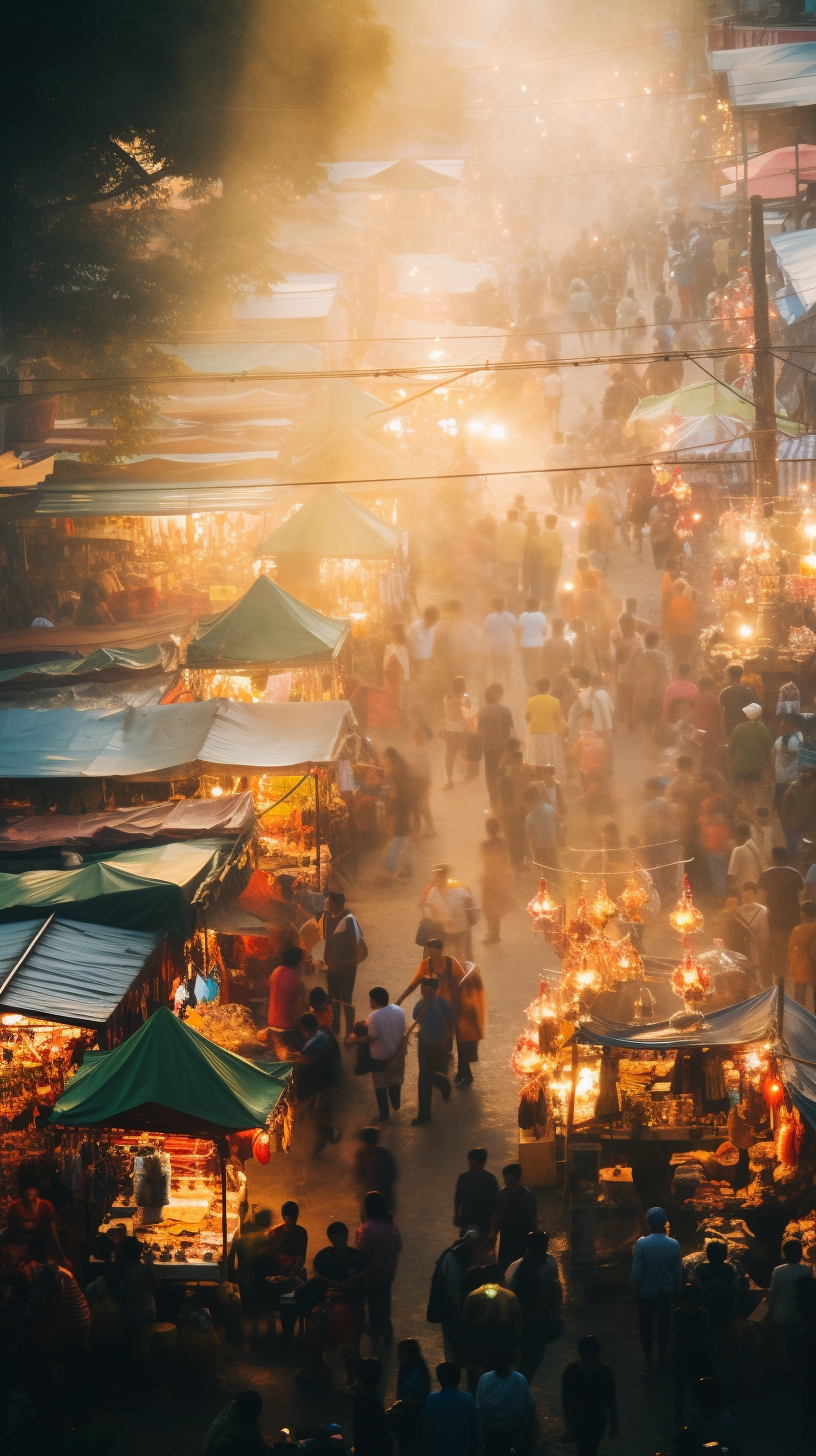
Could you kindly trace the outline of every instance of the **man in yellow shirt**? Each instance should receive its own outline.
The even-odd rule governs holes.
[[[553,767],[559,780],[564,778],[563,739],[566,729],[559,699],[550,693],[550,681],[543,678],[536,681],[536,694],[528,700],[525,715],[528,727],[526,746],[526,759],[528,764]]]

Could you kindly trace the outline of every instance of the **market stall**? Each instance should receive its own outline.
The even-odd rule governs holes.
[[[197,700],[227,698],[242,701],[322,701],[328,693],[333,700],[341,696],[337,665],[350,629],[350,622],[330,618],[299,601],[265,575],[260,575],[239,601],[213,617],[203,618],[197,625],[185,652],[184,688]]]
[[[251,793],[244,793],[203,799],[180,799],[164,803],[81,815],[36,815],[16,820],[0,828],[0,863],[7,869],[10,856],[19,861],[55,855],[61,863],[61,852],[117,850],[145,845],[218,838],[235,838],[252,832],[255,826],[255,813]],[[32,863],[28,868],[47,867]]]
[[[22,1160],[39,1161],[53,1152],[54,1139],[46,1121],[72,1070],[83,1058],[87,1047],[96,1039],[106,1043],[120,1008],[126,1002],[150,997],[162,976],[164,961],[157,932],[129,931],[67,920],[51,915],[0,926],[0,1210],[16,1196],[17,1177]]]
[[[359,644],[370,630],[380,625],[384,615],[398,616],[405,599],[401,532],[332,485],[326,485],[256,548],[256,559],[274,571],[278,580],[314,606],[351,618],[354,642]]]
[[[254,1127],[258,1154],[265,1162],[273,1148],[288,1143],[288,1104],[285,1094],[292,1068],[284,1063],[252,1063],[214,1044],[162,1007],[132,1037],[111,1052],[87,1054],[84,1065],[67,1084],[50,1117],[54,1127],[93,1130],[110,1175],[110,1205],[103,1232],[124,1221],[155,1254],[158,1277],[195,1282],[217,1282],[223,1275],[229,1250],[240,1224],[239,1210],[245,1199],[245,1177],[229,1162],[228,1136]]]

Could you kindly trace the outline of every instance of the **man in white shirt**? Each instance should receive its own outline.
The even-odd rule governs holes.
[[[741,904],[736,915],[746,926],[750,932],[750,949],[748,958],[751,968],[759,973],[763,980],[769,942],[768,915],[767,907],[758,900],[758,885],[752,880],[748,880],[740,886]]]
[[[420,695],[429,688],[432,675],[432,660],[436,627],[440,617],[439,609],[434,606],[427,606],[423,612],[407,629],[406,638],[410,664],[410,680],[415,691]]]
[[[751,826],[744,822],[737,825],[735,829],[736,845],[732,851],[727,870],[729,892],[739,894],[743,885],[747,882],[758,882],[763,867],[761,850],[751,837]]]
[[[768,1298],[768,1317],[779,1328],[789,1360],[794,1361],[798,1356],[799,1339],[798,1328],[803,1318],[796,1295],[796,1286],[799,1280],[814,1277],[813,1265],[803,1262],[803,1247],[798,1239],[789,1239],[782,1245],[783,1264],[775,1267],[772,1274]]]
[[[527,599],[524,610],[519,616],[517,623],[519,634],[519,645],[525,681],[529,693],[531,694],[538,679],[542,676],[541,661],[541,650],[544,644],[547,627],[546,617],[540,609],[539,599],[532,596]]]
[[[401,1100],[401,1088],[404,1077],[405,1057],[398,1056],[406,1028],[405,1015],[400,1006],[390,1002],[387,990],[379,986],[371,989],[369,996],[371,1011],[366,1019],[367,1039],[372,1060],[378,1064],[372,1070],[372,1081],[378,1106],[378,1120],[385,1121],[389,1116],[389,1099],[395,1110],[399,1109]]]
[[[499,682],[506,688],[510,686],[512,674],[512,666],[516,648],[516,620],[512,612],[507,610],[505,598],[496,596],[491,602],[492,610],[484,621],[482,629],[484,643],[488,661],[488,681]]]

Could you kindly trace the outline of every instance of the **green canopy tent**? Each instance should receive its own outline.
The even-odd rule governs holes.
[[[186,665],[191,668],[260,668],[278,670],[331,663],[337,656],[350,630],[350,622],[330,618],[300,602],[267,577],[261,575],[238,601],[217,615],[203,619],[187,648]]]
[[[630,423],[658,425],[665,424],[671,414],[696,418],[717,415],[753,421],[755,417],[754,403],[740,392],[717,381],[703,381],[683,386],[667,395],[647,396],[637,405],[630,416]],[[801,432],[798,425],[778,415],[777,428],[793,436]]]
[[[319,559],[384,559],[392,556],[399,546],[401,533],[331,484],[321,488],[306,505],[269,535],[257,549],[257,556],[299,555]]]
[[[60,918],[164,935],[170,932],[187,939],[196,924],[192,901],[205,879],[222,869],[234,848],[235,840],[201,840],[150,846],[104,857],[73,870],[36,870],[17,875],[0,873],[0,923],[30,919],[39,913],[47,915],[58,911]]]
[[[68,1127],[110,1127],[211,1138],[217,1142],[221,1161],[223,1258],[227,1252],[226,1175],[226,1134],[264,1125],[282,1097],[292,1071],[287,1062],[258,1065],[225,1050],[184,1024],[167,1007],[160,1007],[136,1033],[111,1052],[86,1053],[85,1063],[66,1087],[51,1113],[51,1123]]]

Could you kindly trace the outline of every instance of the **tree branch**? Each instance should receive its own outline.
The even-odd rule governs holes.
[[[43,210],[57,210],[65,207],[88,206],[113,199],[140,187],[151,187],[168,176],[177,175],[177,170],[169,166],[164,166],[153,172],[149,172],[123,147],[115,141],[111,141],[111,147],[116,154],[129,168],[134,175],[126,179],[104,192],[64,199],[58,202],[43,204]]]

